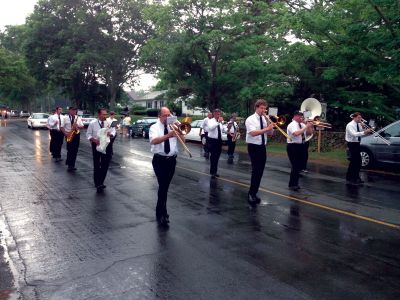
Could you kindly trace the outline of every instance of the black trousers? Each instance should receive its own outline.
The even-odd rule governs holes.
[[[249,192],[250,195],[255,196],[258,192],[262,176],[264,171],[267,158],[267,154],[265,145],[259,145],[248,143],[248,153],[250,157],[252,167],[251,182]]]
[[[159,155],[154,155],[152,162],[153,167],[159,186],[158,193],[158,197],[156,209],[156,217],[159,218],[167,215],[167,209],[166,205],[167,201],[167,197],[169,186],[174,174],[176,165],[176,156],[171,157],[167,157]]]
[[[288,186],[293,187],[298,186],[299,181],[300,173],[304,166],[305,156],[305,148],[304,144],[287,143],[287,152],[291,165],[291,171],[290,178]]]
[[[104,181],[106,177],[109,166],[112,156],[112,143],[109,144],[106,149],[106,154],[104,154],[96,150],[96,145],[95,143],[91,143],[92,147],[93,158],[94,174],[93,172],[94,183],[96,187],[97,187],[104,184]]]
[[[208,138],[209,145],[210,159],[210,174],[215,175],[213,174],[217,174],[218,166],[219,159],[222,151],[222,140],[220,140],[212,138]]]
[[[301,170],[305,170],[307,169],[307,165],[309,154],[308,154],[310,142],[308,141],[304,143],[304,159],[303,166],[302,166]]]
[[[350,155],[349,159],[350,161],[346,175],[346,180],[351,181],[356,181],[361,178],[359,177],[359,173],[361,166],[360,146],[360,142],[347,142],[347,144],[349,151]]]
[[[50,143],[50,151],[54,159],[55,158],[61,158],[61,151],[64,139],[64,135],[61,131],[55,130],[51,129],[53,130],[50,130],[50,134],[51,138]]]
[[[72,141],[66,143],[67,153],[66,165],[70,167],[75,167],[75,164],[78,152],[80,141],[80,133],[75,135]]]
[[[228,142],[227,140],[228,145],[228,149],[227,153],[229,158],[233,158],[234,157],[234,153],[236,145],[236,141],[232,141],[232,137],[229,133],[227,136]]]
[[[201,140],[204,136],[206,140],[206,142],[203,146],[204,153],[207,154],[209,153],[208,137],[208,132],[204,132],[201,136]]]

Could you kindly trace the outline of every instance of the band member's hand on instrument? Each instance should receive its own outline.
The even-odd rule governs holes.
[[[218,119],[218,122],[221,123],[225,120],[223,118],[221,115]]]
[[[96,138],[91,138],[91,140],[89,140],[97,145],[101,144],[100,143],[100,140]]]

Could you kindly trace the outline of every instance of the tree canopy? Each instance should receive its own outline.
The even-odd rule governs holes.
[[[124,0],[40,0],[25,25],[10,27],[0,35],[3,60],[19,64],[19,76],[28,75],[27,87],[35,77],[36,96],[50,89],[60,90],[73,99],[80,108],[114,105],[124,84],[134,81],[136,72],[140,69],[157,74],[161,81],[158,85],[166,89],[171,100],[180,97],[186,98],[194,106],[211,108],[219,107],[228,112],[238,112],[244,116],[251,113],[254,100],[261,97],[266,98],[271,106],[277,106],[286,115],[299,108],[303,100],[312,96],[327,104],[329,109],[328,117],[343,121],[351,112],[360,111],[369,117],[377,118],[384,123],[398,118],[400,94],[399,54],[400,32],[399,2],[390,0],[247,0],[172,0],[168,1]],[[0,87],[1,95],[10,95],[11,81],[23,82],[9,74]]]

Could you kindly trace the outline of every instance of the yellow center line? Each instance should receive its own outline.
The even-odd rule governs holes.
[[[305,200],[292,196],[283,194],[276,192],[263,188],[259,188],[260,191],[278,196],[305,204],[341,214],[377,224],[386,226],[391,228],[400,229],[400,226],[395,224],[390,223],[376,219],[360,215],[350,212],[332,207],[314,202]],[[220,177],[217,179],[244,187],[249,188],[249,185],[241,182]],[[176,167],[178,168],[195,173],[209,176],[209,174],[191,169],[186,168],[178,166]]]

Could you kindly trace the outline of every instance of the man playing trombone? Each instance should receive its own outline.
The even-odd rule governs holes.
[[[177,144],[177,136],[178,134],[183,142],[185,137],[179,133],[179,131],[171,128],[174,124],[168,126],[167,121],[168,117],[171,115],[170,110],[166,107],[162,107],[159,112],[158,121],[150,127],[149,133],[149,137],[151,145],[151,152],[154,154],[152,162],[153,168],[159,185],[158,194],[158,199],[156,209],[156,218],[159,225],[163,227],[167,227],[169,222],[169,216],[167,212],[167,197],[169,186],[174,174],[176,165],[176,159],[178,151]]]
[[[297,191],[300,189],[298,184],[301,170],[304,166],[306,155],[306,150],[305,146],[306,138],[306,134],[312,134],[313,126],[314,126],[312,122],[303,123],[303,113],[299,111],[296,111],[293,116],[292,122],[287,126],[287,152],[291,165],[291,171],[290,178],[288,186],[290,190]]]
[[[346,127],[345,138],[347,145],[349,153],[349,161],[350,161],[346,175],[347,184],[354,185],[358,185],[363,183],[359,175],[359,173],[361,166],[360,145],[361,137],[371,133],[373,129],[369,128],[364,129],[364,128],[361,124],[363,119],[361,113],[356,112],[351,115],[352,121],[348,123]]]
[[[265,114],[268,106],[266,101],[263,99],[258,99],[255,104],[255,113],[247,118],[245,122],[246,128],[246,141],[251,162],[252,170],[250,188],[248,194],[248,201],[250,205],[260,204],[261,200],[257,195],[267,159],[266,147],[267,141],[267,134],[272,135],[275,124],[271,122],[268,124]]]

